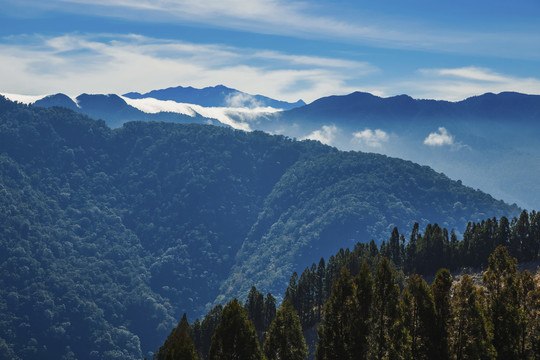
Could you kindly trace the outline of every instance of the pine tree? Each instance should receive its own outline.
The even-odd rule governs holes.
[[[269,328],[271,323],[274,319],[276,315],[276,300],[272,295],[271,293],[267,293],[266,297],[264,301],[264,331],[268,331]]]
[[[197,354],[200,359],[204,359],[204,355],[202,354],[200,350],[202,346],[202,326],[200,320],[197,318],[193,323],[191,326],[191,332],[190,330],[191,337],[194,343]]]
[[[495,250],[490,256],[488,262],[488,269],[483,276],[483,280],[488,292],[487,302],[488,301],[489,318],[493,328],[493,343],[497,351],[497,359],[518,359],[519,333],[519,312],[518,297],[519,275],[516,266],[516,259],[510,257],[505,247],[499,246]]]
[[[540,335],[538,332],[540,323],[535,324],[535,322],[540,322],[540,291],[532,273],[526,270],[520,275],[518,299],[519,303],[519,359],[534,359],[535,353],[534,344],[540,342]]]
[[[516,249],[517,253],[512,253],[512,255],[518,257],[522,261],[530,261],[534,258],[536,254],[533,254],[534,248],[534,241],[530,234],[531,227],[529,221],[529,216],[526,210],[523,210],[519,218],[516,223],[513,231],[512,236],[516,238],[512,244],[514,246],[518,248]]]
[[[435,355],[434,359],[446,360],[449,359],[448,344],[448,327],[450,316],[450,292],[453,280],[448,269],[440,269],[437,273],[434,281],[431,286],[431,290],[433,295],[435,307],[436,315],[435,327],[436,335],[434,339]]]
[[[349,315],[355,318],[354,319],[352,330],[354,335],[351,346],[351,351],[354,359],[362,360],[367,359],[368,351],[368,341],[370,326],[370,317],[373,298],[373,278],[369,266],[364,261],[358,275],[353,278],[353,282],[355,286],[355,291],[354,295],[356,299],[355,304],[356,304],[355,313]]]
[[[434,359],[436,355],[435,349],[436,321],[435,305],[431,291],[427,284],[420,275],[411,275],[406,288],[403,293],[402,302],[402,306],[406,328],[409,334],[410,348],[412,358],[416,360],[429,359]]]
[[[383,258],[380,262],[376,270],[374,278],[374,286],[373,301],[371,315],[371,328],[369,342],[369,359],[402,359],[408,352],[406,341],[406,332],[403,325],[402,315],[399,305],[399,289],[395,281],[395,275],[387,258]]]
[[[170,334],[163,345],[154,356],[154,359],[159,360],[197,360],[198,358],[194,344],[189,334],[190,328],[185,312],[178,325]]]
[[[508,218],[504,217],[501,217],[499,221],[499,225],[496,229],[495,236],[495,241],[494,245],[497,246],[504,246],[508,247],[510,245],[510,241],[511,233],[510,224]]]
[[[393,263],[397,266],[400,267],[402,263],[401,253],[400,248],[400,235],[397,227],[394,227],[389,242],[389,246],[390,258]]]
[[[267,360],[304,360],[307,356],[307,346],[303,335],[299,317],[297,313],[288,301],[284,301],[280,306],[275,317],[270,326],[269,332],[263,348]]]
[[[244,307],[247,312],[248,318],[254,325],[257,332],[260,332],[264,330],[264,299],[263,294],[258,291],[255,286],[252,286],[246,300],[245,306]]]
[[[211,309],[204,318],[201,324],[200,343],[200,348],[197,343],[197,352],[202,355],[202,359],[207,359],[210,346],[213,335],[218,324],[220,323],[223,309],[223,306],[220,304]]]
[[[234,299],[226,305],[223,309],[221,320],[215,331],[210,348],[209,355],[209,360],[262,360],[263,356],[253,324],[248,320],[246,311],[238,300]]]
[[[322,309],[326,299],[325,287],[324,286],[326,273],[325,264],[324,258],[321,258],[317,268],[315,284],[316,284],[316,298],[315,303],[317,310],[317,315],[316,320],[318,323],[321,319]]]
[[[533,260],[539,260],[540,244],[540,212],[532,211],[530,215],[530,233],[533,249],[532,251],[533,255]]]
[[[346,360],[354,358],[349,350],[353,335],[352,330],[353,326],[351,323],[354,317],[355,309],[357,306],[356,301],[354,284],[347,269],[343,269],[341,275],[332,287],[332,291],[325,305],[323,319],[318,328],[318,332],[319,342],[317,346],[316,355],[316,360]]]
[[[483,299],[482,290],[475,287],[472,280],[469,275],[464,275],[460,282],[456,285],[456,291],[451,301],[451,314],[449,328],[449,332],[450,336],[449,340],[450,358],[454,360],[492,360],[495,356],[495,350],[491,344],[483,304]]]

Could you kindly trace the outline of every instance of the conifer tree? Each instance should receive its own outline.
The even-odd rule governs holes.
[[[299,317],[296,311],[286,299],[280,306],[273,321],[270,326],[269,332],[263,348],[267,360],[304,360],[307,355],[307,346],[303,335]]]
[[[519,301],[519,359],[534,359],[535,353],[535,343],[540,342],[540,314],[540,291],[533,275],[526,269],[520,276],[518,297]]]
[[[371,315],[371,329],[370,333],[368,358],[377,360],[388,359],[402,359],[407,355],[408,351],[406,341],[406,330],[404,329],[401,311],[399,307],[399,289],[395,281],[395,275],[387,258],[383,258],[377,267],[374,278],[374,286],[373,301]]]
[[[434,281],[431,286],[431,290],[433,295],[436,313],[435,330],[436,334],[434,338],[435,355],[434,359],[445,360],[449,359],[448,346],[448,330],[450,315],[450,292],[453,280],[448,269],[440,269],[437,273]]]
[[[209,352],[209,360],[262,360],[263,356],[253,324],[248,320],[246,311],[238,300],[234,299],[225,306],[222,314],[221,321],[215,330]]]
[[[220,323],[223,309],[223,306],[220,304],[210,310],[206,315],[203,320],[201,324],[200,340],[200,345],[196,343],[198,353],[201,354],[203,359],[208,359],[208,353],[211,343],[213,335],[218,324]]]
[[[271,323],[274,319],[276,314],[276,300],[272,295],[271,293],[267,293],[266,297],[264,301],[264,331],[267,331],[269,328]]]
[[[490,360],[494,359],[496,353],[491,343],[485,316],[485,310],[483,306],[483,295],[481,289],[477,289],[469,275],[464,275],[460,282],[456,285],[456,291],[451,301],[451,315],[449,327],[449,342],[450,358],[453,360]]]
[[[397,227],[394,227],[389,242],[389,246],[390,258],[395,265],[399,267],[400,267],[402,262],[400,244],[400,235]]]
[[[352,331],[354,335],[351,346],[351,351],[355,359],[363,360],[367,358],[369,346],[368,340],[370,328],[370,317],[373,298],[373,278],[369,266],[364,261],[358,275],[353,278],[353,280],[355,287],[356,309],[355,313],[349,315],[355,318],[354,319]]]
[[[421,276],[415,274],[410,276],[407,286],[403,293],[402,303],[405,325],[409,335],[410,349],[412,358],[416,360],[429,359],[434,359],[436,355],[435,347],[436,323],[436,318],[435,307],[431,290]]]
[[[530,232],[532,247],[533,260],[539,260],[540,244],[540,212],[531,211],[530,218],[530,228],[531,226]]]
[[[322,310],[326,297],[325,289],[324,285],[325,281],[325,273],[326,271],[324,258],[321,258],[318,265],[317,269],[315,282],[316,290],[316,299],[315,304],[317,308],[317,315],[316,320],[318,323],[321,319]]]
[[[163,345],[154,356],[154,359],[159,360],[197,360],[198,358],[194,344],[189,334],[190,328],[185,312],[178,325],[170,334]]]
[[[194,343],[197,354],[200,359],[204,359],[204,355],[202,354],[200,350],[202,345],[202,326],[200,320],[197,318],[193,323],[191,326],[191,332],[190,330],[191,337]]]
[[[343,269],[341,275],[332,287],[332,291],[325,305],[323,319],[318,328],[318,332],[319,342],[317,346],[316,355],[316,360],[344,360],[353,359],[353,355],[349,350],[353,335],[352,330],[353,326],[351,322],[353,319],[356,306],[356,302],[354,284],[347,269]]]
[[[248,315],[248,319],[253,323],[257,332],[263,331],[264,327],[264,299],[263,294],[258,291],[255,286],[252,286],[246,300],[245,309]]]
[[[483,276],[483,282],[488,290],[488,295],[487,299],[488,303],[489,319],[493,327],[493,343],[497,351],[497,360],[510,359],[517,359],[518,355],[519,339],[519,307],[518,300],[519,274],[516,267],[516,259],[510,257],[505,247],[499,246],[495,250],[490,256],[488,262],[488,269]]]

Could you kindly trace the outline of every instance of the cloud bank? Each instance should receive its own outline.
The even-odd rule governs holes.
[[[236,129],[247,131],[252,131],[249,121],[254,119],[261,115],[277,112],[279,109],[268,107],[254,107],[252,108],[239,106],[235,107],[205,107],[194,104],[180,103],[170,100],[160,100],[152,98],[134,99],[121,96],[127,104],[147,113],[173,112],[195,117],[197,113],[204,117],[217,120],[222,123],[230,126]]]

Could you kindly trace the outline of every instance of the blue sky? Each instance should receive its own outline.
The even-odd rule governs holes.
[[[0,0],[0,93],[39,95],[61,92],[69,94],[143,92],[177,85],[200,87],[221,84],[254,94],[260,94],[293,102],[301,98],[308,102],[323,96],[365,91],[384,96],[407,94],[417,98],[457,100],[487,92],[516,91],[540,95],[540,4],[539,0],[493,1],[431,0],[332,1],[228,0],[49,0]]]

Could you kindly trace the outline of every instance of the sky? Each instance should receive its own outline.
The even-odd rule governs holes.
[[[62,92],[74,97],[82,93],[109,93],[146,92],[180,85],[201,88],[220,84],[252,94],[259,94],[286,101],[302,99],[308,103],[321,97],[363,91],[384,97],[405,94],[418,98],[441,99],[455,101],[488,92],[515,91],[540,95],[540,1],[536,0],[466,0],[335,0],[331,1],[229,0],[0,0],[0,92],[36,96]]]

